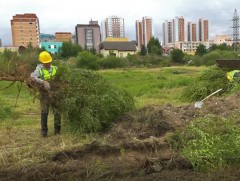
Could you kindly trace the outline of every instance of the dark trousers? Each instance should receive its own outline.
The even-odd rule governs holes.
[[[41,93],[40,99],[41,111],[41,134],[44,136],[46,136],[48,132],[48,116],[50,107],[52,108],[54,116],[54,133],[56,134],[60,134],[61,126],[61,115],[58,109],[57,103],[52,100],[46,93]]]

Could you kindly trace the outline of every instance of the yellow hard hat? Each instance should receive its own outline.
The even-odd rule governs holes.
[[[46,51],[42,51],[39,55],[39,61],[43,63],[48,63],[52,62],[52,58],[50,54]]]

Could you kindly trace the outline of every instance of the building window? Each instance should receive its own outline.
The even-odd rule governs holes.
[[[51,49],[51,45],[48,45],[48,48]]]
[[[55,50],[57,47],[55,44],[54,46]]]

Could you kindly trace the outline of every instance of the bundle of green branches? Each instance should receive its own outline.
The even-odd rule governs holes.
[[[78,69],[76,70],[70,69],[64,66],[60,66],[54,82],[50,82],[52,91],[51,93],[51,97],[54,101],[58,103],[59,107],[65,118],[65,119],[73,132],[93,132],[102,131],[108,128],[109,125],[118,117],[133,109],[135,105],[133,97],[131,96],[125,91],[112,86],[96,72],[84,69]]]
[[[53,62],[54,64],[58,63],[58,71],[54,81],[50,81],[51,89],[49,93],[49,99],[59,105],[61,111],[72,131],[77,132],[95,132],[104,130],[119,116],[131,110],[135,107],[134,99],[125,91],[112,86],[97,73],[89,70],[78,69],[74,70],[62,65],[57,62]],[[37,92],[44,91],[42,86],[34,82],[29,78],[31,73],[37,64],[29,61],[32,59],[22,60],[22,57],[15,56],[9,60],[0,59],[0,80],[13,82],[9,85],[11,85],[18,81],[19,82],[24,82],[29,86],[29,90],[35,97]]]
[[[195,101],[200,100],[206,97],[217,90],[221,88],[224,90],[220,92],[222,93],[228,91],[229,82],[226,77],[226,73],[227,71],[216,66],[211,66],[213,67],[209,67],[207,70],[203,71],[199,77],[197,77],[196,81],[195,81],[184,89],[181,94],[180,99],[186,101]]]

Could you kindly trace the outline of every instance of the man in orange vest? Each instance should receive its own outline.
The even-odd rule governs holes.
[[[42,51],[39,55],[39,60],[41,63],[36,67],[35,71],[31,73],[31,79],[35,82],[42,86],[43,90],[44,91],[40,91],[40,95],[41,115],[41,135],[46,138],[48,131],[48,127],[47,122],[48,124],[48,118],[49,108],[51,105],[54,115],[54,130],[55,134],[60,134],[61,124],[61,115],[57,107],[58,107],[57,103],[50,100],[49,93],[51,88],[49,82],[47,81],[52,80],[53,80],[55,75],[57,71],[57,67],[52,65],[52,58],[50,54],[46,51]]]

